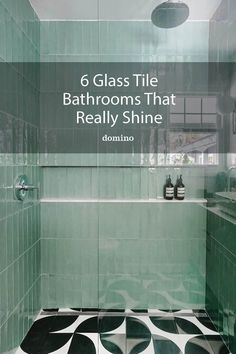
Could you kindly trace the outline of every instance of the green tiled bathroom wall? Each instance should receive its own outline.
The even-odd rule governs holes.
[[[41,30],[40,34],[41,48],[41,62],[136,62],[204,62],[208,61],[209,24],[206,21],[188,22],[172,31],[157,28],[152,25],[151,21],[43,21],[40,26]],[[69,165],[80,166],[139,166],[140,164],[149,166],[150,162],[148,158],[141,158],[138,154],[133,156],[119,154],[108,156],[108,154],[96,156],[95,154],[82,154],[79,156],[75,154],[49,154],[41,156],[41,164],[51,166]],[[44,119],[43,111],[45,110],[45,119],[47,119],[47,113],[50,112],[51,105],[49,103],[48,107],[42,107],[41,112],[41,119],[42,123]],[[50,91],[50,98],[55,100],[55,96]]]
[[[236,225],[208,211],[208,234],[206,243],[206,210],[202,205],[190,202],[177,204],[163,203],[150,204],[147,200],[161,196],[166,175],[171,174],[174,182],[178,174],[183,173],[187,198],[204,198],[206,169],[198,167],[173,168],[149,167],[149,161],[145,160],[140,168],[140,157],[129,158],[121,155],[114,161],[114,156],[102,155],[60,155],[44,156],[40,162],[37,154],[23,153],[0,155],[0,162],[0,352],[12,354],[27,331],[40,308],[71,307],[139,308],[152,307],[164,309],[206,308],[233,352],[235,352],[235,290],[233,286],[236,269],[236,252],[233,240]],[[40,23],[28,0],[0,0],[0,62],[12,64],[19,62],[86,62],[90,61],[177,62],[198,62],[230,60],[235,57],[235,36],[227,40],[219,39],[219,33],[226,33],[230,22],[222,31],[216,17],[209,26],[209,22],[187,22],[173,31],[157,29],[150,22],[68,21],[44,21]],[[24,94],[16,97],[15,103],[1,100],[0,125],[8,131],[8,143],[18,142],[22,126],[26,130],[24,144],[31,147],[37,143],[38,125],[40,120],[38,72],[20,72],[13,66]],[[41,212],[37,192],[31,192],[26,202],[18,202],[13,197],[13,184],[18,174],[26,174],[31,182],[39,186],[42,181],[41,198],[63,199],[55,202],[41,202]],[[123,202],[119,203],[97,202],[96,199],[142,199],[142,203]],[[217,48],[216,42],[228,44],[227,48]],[[62,200],[75,198],[83,200],[77,203]]]
[[[232,353],[236,353],[236,268],[236,242],[235,244],[236,226],[235,221],[231,218],[224,215],[224,214],[213,211],[208,211],[207,218],[207,247],[206,290],[206,308],[212,320],[228,345]]]
[[[209,61],[214,62],[236,62],[236,40],[235,36],[236,24],[236,4],[234,0],[229,0],[227,1],[222,1],[218,9],[211,20],[209,26]]]
[[[43,181],[42,192],[42,198],[59,198],[64,199],[69,198],[87,199],[102,198],[125,199],[154,199],[163,195],[163,186],[167,177],[170,173],[174,184],[178,175],[182,174],[186,185],[186,198],[204,198],[205,167],[172,168],[158,167],[157,168],[139,167],[61,167],[42,167],[42,174]]]
[[[98,301],[98,209],[95,203],[52,203],[42,203],[41,215],[42,237],[41,241],[42,249],[42,307],[47,308],[80,306],[86,308],[92,308],[97,307]]]
[[[110,308],[114,307],[118,308],[131,307],[144,308],[148,307],[165,309],[176,308],[205,308],[205,259],[206,237],[205,222],[206,212],[202,206],[192,203],[185,203],[177,206],[173,203],[157,204],[124,202],[120,203],[73,202],[61,203],[42,203],[42,305],[47,308],[56,306],[63,307],[72,306]]]
[[[208,48],[209,24],[206,22],[187,22],[173,31],[158,28],[153,26],[151,21],[86,21],[43,21],[41,24],[41,61],[44,62],[96,61],[100,61],[117,62],[124,61],[128,62],[133,61],[140,62],[144,61],[149,62],[157,62],[168,61],[172,62],[181,61],[200,62],[208,61]]]
[[[205,271],[206,211],[202,206],[194,203],[170,204],[150,204],[147,200],[161,196],[166,174],[171,173],[173,177],[182,172],[185,177],[188,198],[202,198],[204,186],[204,168],[164,169],[102,167],[98,168],[84,167],[43,167],[42,172],[43,189],[41,211],[42,260],[42,307],[69,306],[78,306],[78,299],[82,307],[136,307],[141,308],[158,306],[164,309],[175,308],[205,308]],[[142,199],[142,203],[133,203],[126,201],[118,203],[95,201],[101,199]],[[48,203],[48,198],[62,200]],[[79,203],[73,203],[71,199],[81,199]],[[124,295],[119,294],[121,288]]]
[[[9,63],[16,62],[39,62],[40,42],[40,34],[39,21],[28,0],[21,0],[17,1],[11,0],[1,0],[0,24],[1,28],[0,35],[0,54],[1,60]]]
[[[162,191],[166,176],[170,173],[175,181],[177,176],[182,172],[187,188],[187,198],[202,198],[204,194],[204,168],[150,168],[150,160],[139,156],[116,156],[88,154],[80,155],[49,155],[41,157],[42,171],[42,198],[58,198],[63,200],[53,203],[43,202],[41,206],[42,268],[42,307],[135,307],[144,308],[150,306],[189,308],[205,308],[205,210],[200,206],[192,203],[174,205],[115,203],[92,202],[91,199],[141,199],[145,200],[162,196]],[[41,62],[135,61],[139,62],[166,61],[178,62],[188,61],[203,62],[208,60],[208,43],[209,27],[207,22],[189,22],[172,31],[158,29],[149,22],[83,21],[42,21],[41,26]],[[85,200],[77,203],[62,201],[75,198]],[[126,295],[122,298],[119,294],[119,286]],[[185,217],[188,222],[182,227]],[[178,280],[181,284],[181,289],[177,287]]]
[[[236,244],[235,240],[236,232],[236,226],[234,218],[229,217],[215,208],[209,208],[207,215],[207,226],[206,279],[206,308],[208,313],[230,349],[232,353],[236,353],[236,254]],[[236,24],[236,4],[234,0],[228,1],[222,1],[221,4],[210,22],[209,43],[209,60],[218,62],[229,61],[236,62],[236,40],[235,36]],[[230,83],[231,87],[225,88],[231,91],[231,96],[234,97],[234,77]],[[224,189],[219,190],[219,184],[212,187],[211,192],[220,191]],[[224,168],[222,168],[221,172],[227,169],[226,163]],[[231,151],[235,151],[233,146]]]
[[[121,308],[150,308],[171,309],[182,308],[186,309],[193,308],[204,308],[205,302],[205,293],[204,289],[205,279],[205,211],[201,206],[189,203],[176,206],[175,204],[152,204],[148,203],[136,204],[129,203],[115,204],[108,203],[99,205],[99,307],[103,308],[115,306]]]
[[[37,136],[39,120],[39,87],[34,79],[38,73],[29,71],[26,64],[22,72],[22,65],[16,65],[22,62],[39,62],[39,21],[27,0],[0,0],[0,56],[1,74],[0,129],[4,131],[6,135],[1,135],[1,152],[3,145],[12,147],[17,143],[25,148],[18,153],[12,153],[13,150],[9,149],[8,153],[0,155],[0,296],[0,353],[14,353],[19,344],[31,325],[34,317],[40,308],[40,209],[36,192],[31,192],[26,201],[22,202],[15,200],[13,192],[13,187],[16,177],[21,174],[26,174],[31,182],[38,185],[40,177],[39,168],[39,159],[36,153],[30,153],[37,142]],[[10,78],[9,73],[14,73],[16,79],[15,83],[19,89],[12,93],[11,100],[5,98],[4,93],[8,86]]]

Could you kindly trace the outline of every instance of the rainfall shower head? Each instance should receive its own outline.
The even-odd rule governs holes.
[[[173,28],[178,26],[182,24],[186,21],[189,16],[189,7],[184,2],[180,1],[169,0],[157,6],[153,11],[151,17],[153,24],[158,27],[163,28]]]

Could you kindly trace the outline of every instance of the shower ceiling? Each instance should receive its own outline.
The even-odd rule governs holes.
[[[155,7],[164,1],[158,0],[78,0],[30,0],[32,6],[38,15],[40,19],[45,20],[97,20],[98,18],[102,20],[150,20],[151,13]],[[189,20],[210,20],[220,4],[222,0],[185,0],[185,3],[190,7],[190,13]]]

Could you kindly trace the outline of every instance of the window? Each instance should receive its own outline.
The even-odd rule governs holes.
[[[217,115],[216,111],[217,103],[216,97],[212,96],[206,97],[198,97],[196,96],[192,97],[178,97],[176,100],[176,106],[171,106],[170,113],[170,125],[176,125],[181,124],[189,127],[196,124],[199,128],[203,128],[208,125],[216,127],[217,123]]]
[[[166,148],[164,153],[160,153],[158,157],[158,163],[162,165],[214,165],[218,164],[218,141],[219,133],[217,129],[217,100],[215,96],[208,96],[204,97],[200,96],[189,96],[185,97],[178,97],[176,100],[176,105],[170,107],[170,117],[165,140],[165,144]],[[162,146],[162,152],[164,151]]]

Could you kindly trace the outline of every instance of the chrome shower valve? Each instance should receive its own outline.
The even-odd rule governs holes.
[[[14,191],[15,191],[15,196],[18,200],[23,201],[26,197],[28,191],[32,191],[36,189],[37,191],[38,187],[28,183],[28,179],[26,175],[21,175],[16,179]]]

